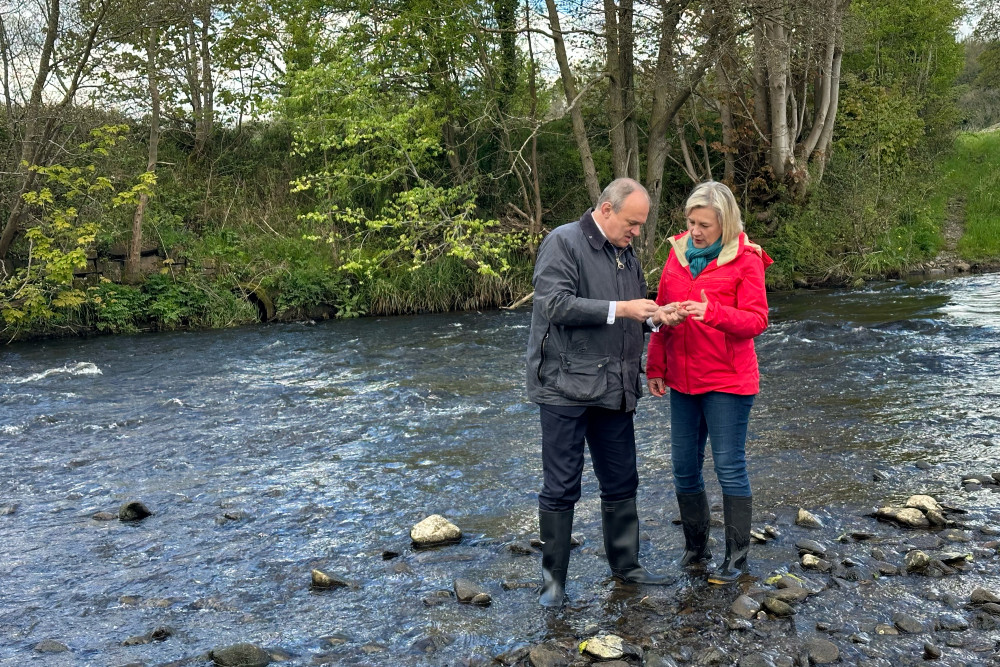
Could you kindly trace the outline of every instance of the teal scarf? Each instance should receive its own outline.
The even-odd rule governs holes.
[[[713,259],[717,258],[721,251],[722,247],[721,237],[712,244],[704,248],[696,248],[689,237],[688,248],[685,254],[693,278],[696,278],[707,266]]]

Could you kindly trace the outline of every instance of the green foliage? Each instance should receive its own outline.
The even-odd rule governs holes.
[[[944,166],[948,187],[955,198],[965,202],[965,231],[958,245],[959,254],[971,261],[1000,260],[1000,131],[961,134],[956,143],[956,150]]]
[[[150,297],[137,287],[115,283],[103,278],[100,283],[87,289],[87,296],[93,320],[93,325],[100,331],[110,333],[136,333],[139,329],[140,321]]]

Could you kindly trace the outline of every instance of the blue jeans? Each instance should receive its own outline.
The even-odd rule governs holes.
[[[710,439],[716,475],[725,495],[747,497],[752,496],[746,467],[745,448],[749,415],[755,396],[716,392],[693,395],[670,389],[671,422],[671,453],[676,493],[695,494],[704,490],[703,467],[706,441]]]

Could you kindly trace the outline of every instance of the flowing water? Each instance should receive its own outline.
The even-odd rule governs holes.
[[[674,612],[695,613],[708,635],[682,639],[695,649],[714,641],[726,642],[728,654],[772,641],[758,633],[731,640],[715,633],[736,593],[706,589],[694,576],[657,591],[637,591],[610,581],[602,553],[596,481],[588,469],[574,530],[587,539],[570,563],[569,608],[552,615],[535,605],[538,557],[515,555],[507,544],[535,537],[540,465],[537,409],[523,397],[523,354],[530,314],[525,310],[265,326],[223,331],[108,337],[11,345],[0,353],[0,665],[158,664],[185,659],[199,665],[210,648],[247,641],[280,651],[293,664],[438,665],[475,664],[548,638],[583,638],[597,631],[639,627],[668,652]],[[796,509],[807,507],[828,523],[827,539],[858,525],[891,541],[898,530],[863,517],[877,506],[923,491],[967,508],[975,526],[1000,521],[1000,495],[961,492],[962,474],[1000,472],[1000,276],[986,275],[933,282],[878,284],[862,290],[771,294],[771,328],[757,340],[763,378],[747,442],[757,524],[775,523],[784,535],[753,553],[760,574],[796,563],[795,541],[807,533],[793,524]],[[815,596],[771,636],[810,637],[818,620],[883,622],[897,608],[927,609],[928,591],[967,596],[973,585],[1000,586],[996,563],[988,558],[963,575],[929,582],[914,576],[879,580],[849,596]],[[637,411],[645,562],[666,570],[683,548],[671,486],[667,401],[646,397]],[[409,545],[409,528],[432,512],[445,515],[465,532],[459,545],[415,552]],[[490,607],[425,603],[462,575],[477,581],[494,597]],[[155,514],[136,524],[92,519],[132,499],[143,501]],[[312,567],[349,578],[357,587],[317,592],[308,587]],[[165,641],[123,647],[124,640],[164,625],[175,633]],[[635,619],[645,595],[672,612]],[[68,653],[42,654],[32,648],[46,638],[67,644]],[[968,645],[951,651],[970,665],[987,655]],[[855,642],[836,640],[848,660],[859,659]],[[721,499],[712,474],[707,474],[713,503]],[[889,479],[872,482],[877,469]]]

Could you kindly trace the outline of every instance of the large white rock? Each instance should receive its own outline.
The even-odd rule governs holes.
[[[582,652],[603,660],[616,660],[621,658],[625,655],[622,638],[615,635],[599,635],[583,642],[580,648]]]
[[[414,544],[418,546],[427,546],[455,542],[461,539],[462,533],[458,527],[440,515],[435,514],[427,517],[411,528],[410,537]]]
[[[928,495],[914,495],[908,498],[904,506],[908,508],[916,508],[926,513],[927,512],[934,511],[941,512],[942,508],[938,502],[932,497]]]
[[[917,528],[927,528],[930,524],[928,518],[920,510],[913,508],[884,507],[877,510],[876,517],[891,520],[905,526]]]

